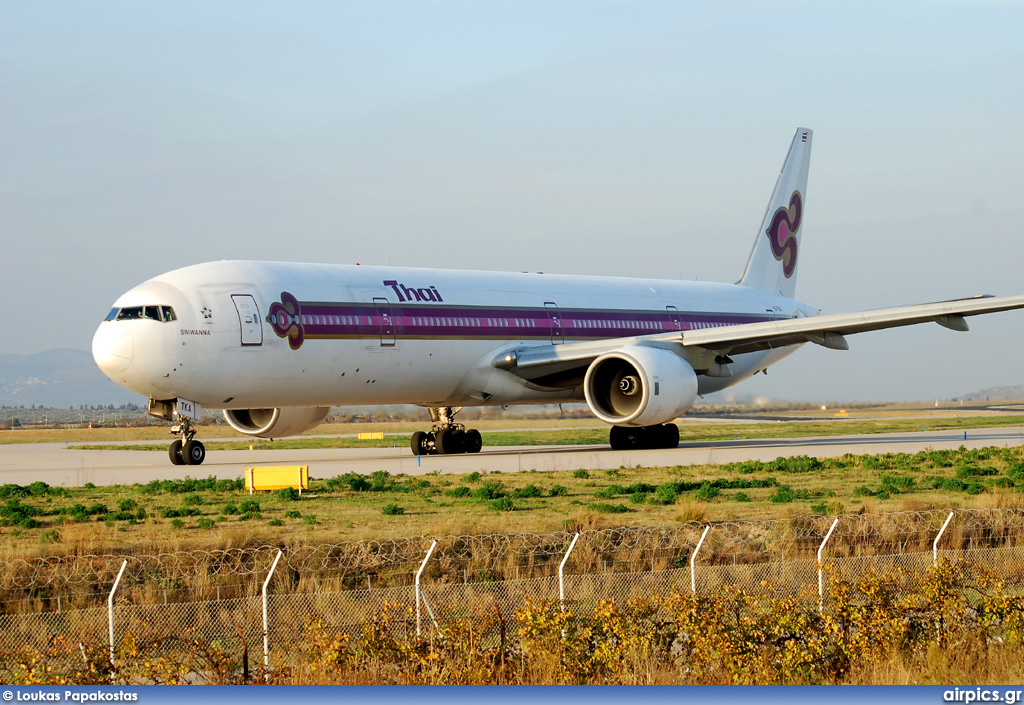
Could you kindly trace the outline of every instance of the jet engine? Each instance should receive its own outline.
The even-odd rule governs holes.
[[[286,408],[224,410],[224,416],[230,426],[243,434],[265,438],[279,438],[296,435],[315,428],[323,422],[329,412],[329,407],[290,407]]]
[[[670,421],[691,408],[696,399],[698,385],[696,373],[686,360],[669,350],[646,346],[634,346],[606,353],[593,361],[586,372],[584,383],[585,398],[593,414],[606,423],[620,426],[639,427],[661,424]]]

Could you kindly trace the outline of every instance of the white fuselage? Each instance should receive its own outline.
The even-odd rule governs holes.
[[[152,399],[189,399],[212,409],[229,409],[411,403],[430,407],[583,401],[581,385],[545,388],[492,365],[495,357],[514,347],[641,336],[817,314],[814,309],[789,298],[738,285],[638,279],[243,261],[223,261],[185,267],[144,282],[116,299],[111,316],[98,327],[93,344],[94,358],[106,374],[122,386]],[[700,394],[721,390],[772,364],[794,350],[795,346],[735,356],[730,377],[699,377]]]

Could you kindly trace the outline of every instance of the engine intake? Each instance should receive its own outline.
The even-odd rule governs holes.
[[[697,376],[690,364],[680,356],[668,350],[645,346],[634,346],[607,353],[594,360],[587,371],[584,382],[585,398],[593,414],[604,422],[615,425],[640,427],[668,422],[691,408],[697,397]]]
[[[247,435],[270,439],[297,435],[319,426],[325,419],[329,411],[329,407],[290,407],[286,408],[224,410],[223,414],[229,425],[237,431]]]

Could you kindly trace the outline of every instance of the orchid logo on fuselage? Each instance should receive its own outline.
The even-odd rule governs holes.
[[[783,271],[786,278],[791,278],[796,268],[798,250],[797,233],[800,227],[802,216],[802,198],[799,191],[794,191],[790,199],[789,206],[777,209],[772,218],[766,231],[774,257],[783,263]]]
[[[442,298],[435,286],[417,288],[409,287],[394,280],[384,280],[382,284],[392,288],[399,302],[419,302],[423,301],[436,302],[443,302]]]

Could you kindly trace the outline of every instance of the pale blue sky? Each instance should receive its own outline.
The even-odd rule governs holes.
[[[734,281],[740,273],[793,130],[803,124],[816,130],[797,296],[829,313],[979,293],[1023,294],[1024,8],[1020,3],[710,2],[221,2],[9,2],[0,6],[0,228],[8,324],[0,352],[26,354],[56,347],[88,348],[95,328],[118,294],[155,274],[196,262],[229,257]],[[854,337],[847,353],[806,348],[739,390],[799,399],[942,399],[989,386],[1024,383],[1024,312],[972,319],[972,333],[959,335],[934,325]]]

